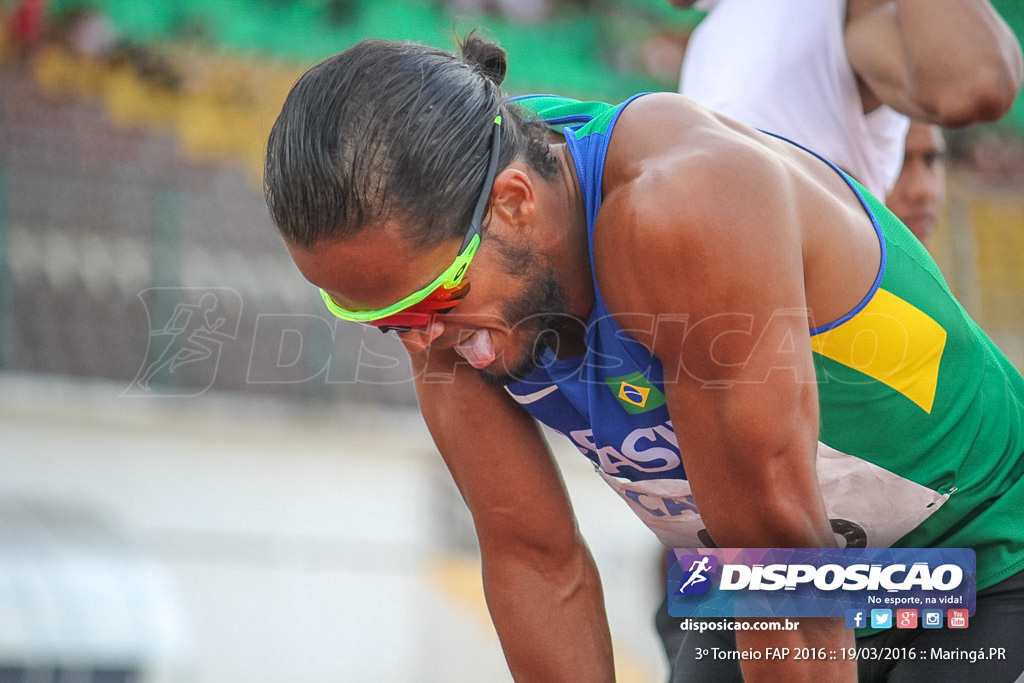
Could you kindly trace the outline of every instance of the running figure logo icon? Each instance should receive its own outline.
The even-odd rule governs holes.
[[[716,572],[718,567],[718,557],[711,555],[693,555],[679,558],[679,566],[686,568],[687,573],[678,591],[682,595],[702,595],[706,593],[711,585],[709,574]]]
[[[121,396],[163,396],[188,397],[200,395],[212,386],[215,380],[223,347],[238,339],[242,302],[239,292],[228,288],[159,287],[146,289],[139,293],[149,319],[149,345],[142,365],[131,385],[123,392]]]

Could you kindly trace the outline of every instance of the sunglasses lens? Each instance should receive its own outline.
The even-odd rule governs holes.
[[[423,300],[392,315],[374,321],[370,324],[379,328],[389,328],[383,331],[400,328],[398,331],[406,331],[410,329],[419,329],[428,326],[433,315],[442,315],[452,310],[469,291],[469,284],[467,280],[452,289],[438,288]]]

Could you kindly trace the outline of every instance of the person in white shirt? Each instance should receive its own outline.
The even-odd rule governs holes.
[[[1014,35],[987,0],[697,0],[669,0],[675,6],[695,6],[710,10],[692,34],[684,58],[679,91],[704,105],[753,126],[789,138],[830,159],[880,197],[887,196],[899,175],[909,118],[950,128],[998,119],[1009,110],[1019,90],[1022,71],[1021,49]]]

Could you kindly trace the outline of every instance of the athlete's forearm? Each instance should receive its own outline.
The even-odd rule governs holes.
[[[941,118],[936,123],[948,125],[962,125],[999,118],[1012,104],[1020,86],[1022,73],[1020,48],[1012,32],[987,0],[898,0],[898,21],[907,50],[908,64],[917,97]]]
[[[948,127],[958,127],[981,121],[996,120],[1008,110],[1019,90],[1024,72],[1020,47],[1013,33],[987,0],[893,0],[889,2],[874,0],[851,1],[846,34],[847,55],[857,74],[883,102],[916,119]]]
[[[586,547],[582,543],[563,560],[550,562],[532,556],[529,552],[519,553],[506,551],[489,553],[484,549],[484,584],[488,605],[510,669],[517,683],[536,681],[591,681],[598,683],[615,681],[611,644],[601,586],[596,567]]]

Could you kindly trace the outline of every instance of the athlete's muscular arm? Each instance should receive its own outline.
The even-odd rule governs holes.
[[[638,179],[606,197],[607,220],[598,223],[598,279],[610,310],[629,326],[629,315],[688,317],[687,324],[662,325],[646,342],[663,363],[666,395],[688,479],[707,530],[718,547],[825,547],[836,546],[815,472],[818,419],[817,394],[809,338],[801,237],[796,218],[793,187],[773,182],[785,172],[751,145],[728,143],[715,149],[704,135],[700,152],[676,162],[686,152],[676,150],[670,163],[643,168]],[[834,619],[804,619],[798,631],[737,631],[738,648],[805,647],[836,649],[853,645],[852,633]],[[741,666],[747,681],[855,680],[856,668],[852,662],[744,661]],[[663,128],[651,122],[649,127],[662,132],[661,145],[668,147]],[[684,119],[676,128],[694,125]],[[634,254],[625,265],[622,254]]]
[[[1021,85],[1022,73],[1021,49],[1012,32],[987,0],[849,0],[845,38],[847,55],[860,80],[862,98],[868,111],[882,102],[916,119],[949,127],[964,126],[975,122],[995,120],[1008,111]]]
[[[421,409],[437,446],[473,516],[481,550],[484,587],[488,606],[513,677],[517,682],[564,681],[614,681],[610,636],[597,569],[580,535],[560,474],[544,439],[533,419],[513,402],[504,390],[484,385],[471,368],[451,351],[432,351],[432,355],[412,354]],[[429,382],[432,373],[440,373],[452,382]]]

